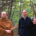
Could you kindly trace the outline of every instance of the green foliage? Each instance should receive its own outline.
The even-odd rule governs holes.
[[[20,4],[20,0],[15,0],[15,2],[13,2],[12,10],[12,14],[11,12],[13,21],[15,24],[19,24],[18,23],[20,16],[20,14],[24,8],[27,12],[27,15],[32,18],[33,17],[33,13],[30,5],[30,0],[21,0],[21,2]],[[8,14],[8,9],[6,9],[5,10]],[[34,0],[35,3],[36,0]],[[21,13],[21,15],[22,15],[22,14]],[[14,25],[14,24],[13,23],[13,25]],[[16,33],[16,30],[15,31]],[[32,0],[32,1],[33,1],[33,0]]]
[[[20,0],[15,0],[15,2],[13,2],[12,11],[12,15],[13,23],[14,21],[17,25],[19,20],[20,17],[19,17],[22,10],[25,9],[27,11],[27,15],[31,17],[32,18],[33,17],[33,13],[30,5],[30,0],[21,0],[21,2],[20,4]],[[8,12],[8,9],[5,9],[6,12]],[[21,15],[22,15],[22,14],[21,13]]]
[[[30,0],[24,0],[26,1],[22,0],[22,2],[20,6],[19,3],[21,1],[17,0],[16,1],[16,3],[14,3],[15,7],[13,8],[16,8],[11,11],[15,13],[13,14],[12,12],[13,16],[14,17],[12,17],[15,23],[18,23],[19,17],[20,14],[18,13],[22,11],[19,10],[21,10],[25,9],[27,11],[28,17],[29,15],[32,19],[33,15],[33,14],[30,4]]]

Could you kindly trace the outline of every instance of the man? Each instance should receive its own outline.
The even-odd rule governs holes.
[[[6,17],[7,15],[5,11],[1,12],[0,24],[0,36],[14,36],[13,27],[11,24],[11,21],[7,18]]]
[[[31,36],[32,35],[31,31],[32,33],[32,21],[31,20],[27,15],[26,9],[25,11],[24,9],[22,13],[23,17],[21,17],[19,21],[19,25],[18,30],[19,36]]]

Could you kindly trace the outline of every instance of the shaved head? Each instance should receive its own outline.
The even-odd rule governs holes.
[[[27,11],[25,10],[23,10],[23,13]]]
[[[2,14],[6,14],[6,12],[4,11],[2,12],[0,13]]]
[[[6,12],[4,11],[1,12],[1,17],[4,18],[6,18]]]
[[[22,14],[25,18],[27,15],[27,14],[26,10],[24,10],[23,9]]]

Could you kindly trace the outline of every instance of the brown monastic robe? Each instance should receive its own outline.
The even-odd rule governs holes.
[[[8,19],[7,18],[5,19],[0,18],[0,36],[14,36],[14,32],[12,31],[10,32],[12,33],[8,33],[4,31],[6,30],[11,30],[11,28],[13,28],[12,24],[11,26],[11,21]]]

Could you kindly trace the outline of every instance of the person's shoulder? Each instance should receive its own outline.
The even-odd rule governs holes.
[[[29,16],[26,18],[31,19]]]
[[[29,17],[26,17],[30,20],[33,20]]]
[[[1,17],[0,20],[2,19]]]
[[[23,17],[20,17],[19,21],[22,21],[23,19]]]
[[[2,20],[2,18],[0,18],[0,23]]]
[[[22,18],[21,16],[19,20],[23,19],[23,16]]]

